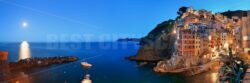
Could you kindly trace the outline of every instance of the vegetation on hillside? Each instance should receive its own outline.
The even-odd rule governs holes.
[[[225,12],[220,13],[223,15],[229,17],[227,18],[232,18],[233,16],[237,16],[241,18],[242,17],[248,16],[247,15],[247,11],[239,10],[235,11],[231,11],[229,10]]]
[[[157,25],[156,28],[155,28],[151,31],[150,31],[148,35],[141,39],[140,43],[141,45],[150,44],[154,43],[163,33],[167,34],[171,32],[173,28],[174,24],[175,21],[173,20],[167,20],[169,21],[165,21]]]

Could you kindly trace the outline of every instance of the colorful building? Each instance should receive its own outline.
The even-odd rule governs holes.
[[[193,10],[192,8],[188,8],[188,10],[181,18],[177,20],[175,28],[176,28],[177,36],[177,54],[181,56],[203,56],[208,55],[210,56],[216,53],[217,56],[219,52],[214,52],[218,50],[223,50],[228,51],[228,47],[231,46],[234,51],[234,52],[242,46],[241,39],[241,28],[240,23],[237,17],[233,17],[233,19],[229,18],[226,17],[221,14],[213,14],[210,12],[205,10]],[[247,18],[243,18],[243,23],[244,22],[250,22],[250,18],[249,21],[244,21]],[[250,33],[246,32],[243,33],[246,33],[242,35],[249,35]],[[249,37],[245,38],[246,41]],[[250,25],[246,25],[244,26],[248,26]],[[244,27],[247,28],[249,27]]]

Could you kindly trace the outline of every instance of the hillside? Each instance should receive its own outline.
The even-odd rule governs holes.
[[[140,44],[141,46],[136,56],[132,56],[128,58],[132,60],[147,61],[158,61],[166,58],[169,59],[174,51],[173,47],[174,47],[175,38],[175,34],[172,34],[172,32],[174,28],[174,20],[169,20],[164,22],[163,22],[157,25],[153,30],[149,32],[149,34],[141,39]]]

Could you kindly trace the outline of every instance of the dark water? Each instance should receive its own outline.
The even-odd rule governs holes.
[[[151,67],[138,67],[136,62],[125,60],[124,57],[136,54],[138,47],[138,43],[134,42],[124,42],[126,43],[118,42],[103,42],[101,43],[94,42],[90,43],[55,43],[51,44],[45,43],[29,43],[31,51],[31,57],[41,57],[62,56],[66,56],[70,55],[80,57],[80,61],[66,64],[59,65],[55,65],[48,67],[43,68],[35,69],[31,71],[25,71],[24,73],[27,79],[30,83],[65,83],[63,82],[72,83],[80,83],[83,79],[86,73],[90,74],[92,79],[93,83],[192,83],[193,79],[191,81],[181,76],[175,75],[158,74],[153,72]],[[9,52],[9,62],[17,61],[19,57],[19,53],[20,43],[0,43],[0,50],[4,50]],[[82,68],[79,62],[84,59],[93,65],[93,68],[87,70]],[[198,78],[206,78],[207,73],[206,75],[195,77],[194,80],[204,80]],[[212,83],[209,81],[204,81],[204,83]]]

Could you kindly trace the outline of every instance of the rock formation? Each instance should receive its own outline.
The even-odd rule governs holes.
[[[136,56],[127,57],[131,60],[146,61],[159,61],[166,58],[169,59],[174,51],[175,35],[176,34],[172,34],[173,30],[174,30],[173,25],[174,27],[174,20],[169,20],[157,25],[157,27],[153,30],[148,34],[148,35],[141,39],[140,44],[141,46]]]

